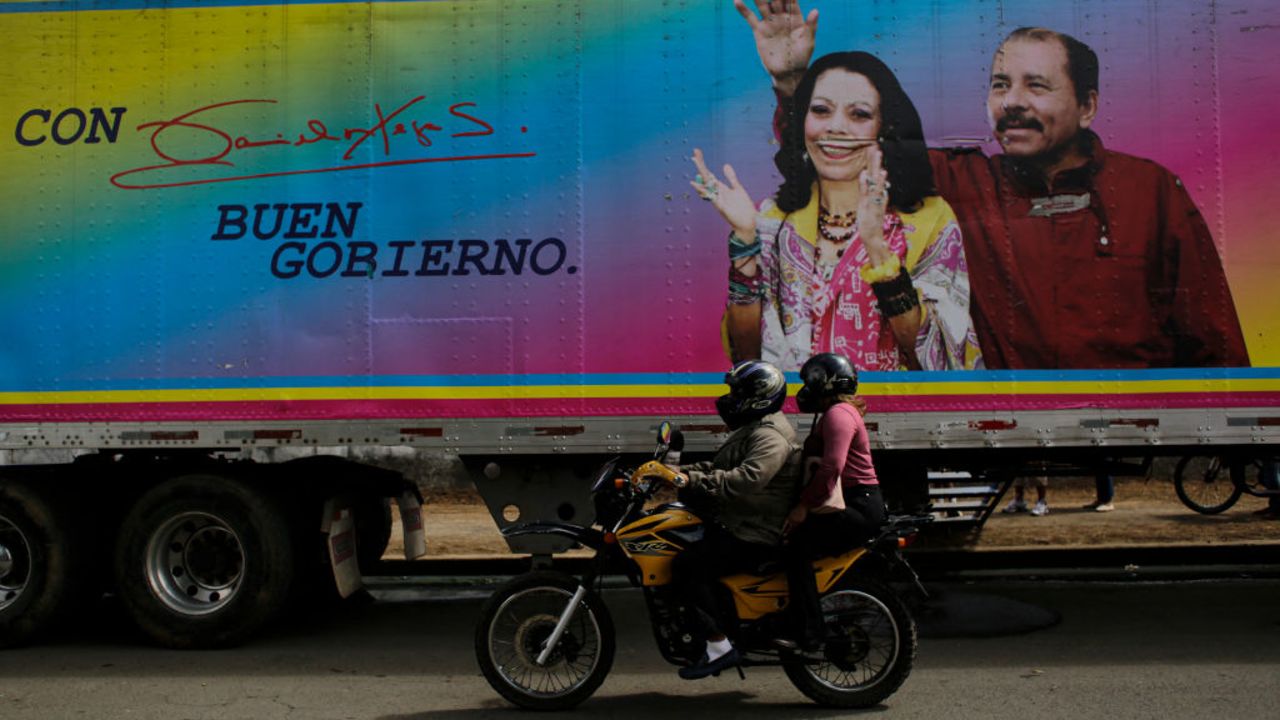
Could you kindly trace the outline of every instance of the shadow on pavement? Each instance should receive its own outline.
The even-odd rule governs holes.
[[[760,704],[752,702],[757,697],[749,693],[737,691],[695,695],[696,685],[690,684],[690,695],[649,692],[624,695],[598,695],[590,698],[574,710],[559,712],[536,712],[537,718],[581,718],[585,717],[620,718],[653,718],[672,713],[677,707],[680,716],[700,718],[738,718],[748,711],[757,715],[766,710],[771,720],[847,717],[851,713],[880,713],[889,709],[883,705],[863,710],[825,708],[801,702],[792,704]],[[383,716],[378,720],[434,720],[438,718],[479,720],[480,718],[526,716],[530,714],[495,698],[484,702],[482,707],[465,710],[446,710]]]
[[[1061,613],[1034,604],[995,595],[951,591],[930,588],[931,598],[912,608],[917,621],[920,638],[983,638],[1024,634],[1054,626],[1061,621]]]

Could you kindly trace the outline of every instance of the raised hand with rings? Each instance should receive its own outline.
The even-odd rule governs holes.
[[[710,202],[730,225],[741,242],[748,243],[755,243],[755,226],[757,210],[755,203],[739,181],[732,166],[727,164],[723,166],[724,180],[720,180],[707,167],[701,149],[695,149],[692,158],[697,174],[690,184],[702,199]]]
[[[859,235],[873,265],[888,260],[889,250],[884,238],[883,227],[887,204],[889,184],[887,178],[887,172],[883,164],[883,152],[877,145],[867,149],[867,168],[859,175],[858,182],[861,193],[858,209],[858,221]]]

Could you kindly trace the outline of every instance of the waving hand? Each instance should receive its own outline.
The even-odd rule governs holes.
[[[753,0],[759,16],[748,7],[745,0],[734,0],[735,7],[751,28],[762,63],[773,79],[774,85],[786,95],[792,95],[814,52],[818,9],[813,9],[805,16],[799,6],[798,0]]]

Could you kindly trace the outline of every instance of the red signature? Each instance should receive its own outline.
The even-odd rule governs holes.
[[[417,96],[385,115],[380,103],[373,106],[378,121],[370,127],[345,128],[336,135],[319,119],[310,119],[295,139],[282,133],[268,139],[252,139],[244,135],[234,136],[199,116],[221,108],[255,103],[276,104],[275,99],[246,99],[223,102],[197,108],[169,120],[147,122],[138,126],[139,131],[150,130],[150,145],[154,154],[165,162],[124,170],[110,177],[110,182],[118,188],[131,190],[176,187],[294,175],[333,172],[412,164],[534,157],[535,152],[452,155],[447,157],[422,156],[393,159],[393,145],[403,145],[395,140],[402,136],[412,137],[418,147],[433,147],[432,134],[443,132],[446,128],[431,122],[398,119],[408,110],[424,100],[426,96]],[[234,154],[266,147],[303,147],[317,143],[334,143],[340,148],[345,144],[339,165],[167,182],[145,182],[145,176],[173,168],[205,165],[235,167]],[[475,114],[473,102],[458,102],[447,108],[453,127],[449,137],[462,138],[489,136],[495,133],[493,126]],[[212,145],[212,150],[192,151],[191,156],[180,156],[163,148],[163,138],[168,134],[187,140],[192,139]],[[361,145],[371,140],[380,141],[383,160],[348,165]]]

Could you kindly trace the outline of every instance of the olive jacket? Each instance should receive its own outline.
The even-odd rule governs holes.
[[[711,461],[700,462],[681,468],[689,477],[688,491],[697,499],[710,499],[716,511],[715,520],[741,541],[778,546],[782,539],[782,527],[799,494],[801,477],[800,449],[794,428],[780,411],[748,424],[732,433]]]

